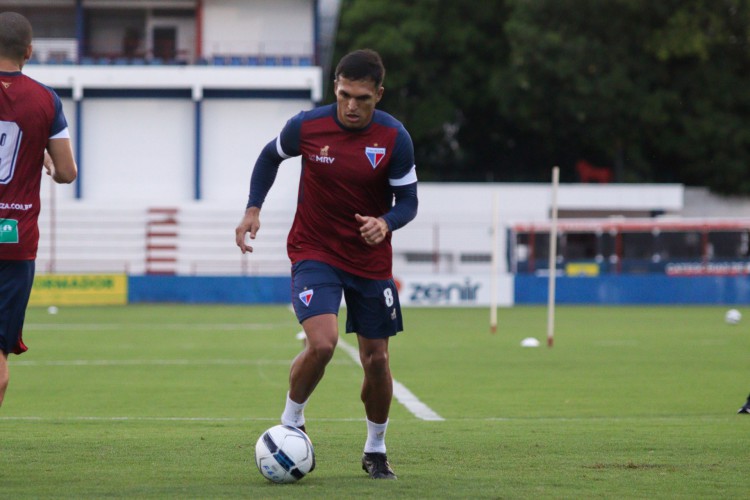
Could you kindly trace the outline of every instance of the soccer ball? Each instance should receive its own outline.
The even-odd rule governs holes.
[[[725,317],[725,322],[734,325],[740,322],[742,316],[740,312],[736,309],[731,309],[726,312]]]
[[[265,431],[258,439],[255,449],[255,461],[258,469],[264,477],[275,483],[290,483],[300,480],[315,468],[315,458],[312,443],[304,432],[294,427],[283,425],[277,425]]]

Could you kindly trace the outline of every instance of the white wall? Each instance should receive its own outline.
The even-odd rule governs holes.
[[[750,197],[744,196],[722,196],[711,193],[708,188],[692,187],[685,188],[685,209],[682,215],[692,217],[750,217]]]
[[[204,0],[204,11],[203,55],[209,57],[214,54],[269,54],[302,55],[309,56],[313,54],[314,26],[313,2],[309,0],[276,0],[272,2],[261,2],[242,0]]]
[[[209,99],[204,101],[203,120],[203,138],[204,144],[202,153],[203,175],[202,199],[207,202],[235,206],[239,209],[244,207],[248,196],[250,176],[256,159],[261,149],[278,135],[287,120],[302,110],[311,108],[311,102],[299,100],[281,100],[277,101],[253,99],[244,100],[230,99]],[[300,159],[289,159],[280,166],[276,184],[267,198],[268,206],[284,205],[287,200],[295,201],[300,170]]]
[[[194,199],[195,159],[195,101],[202,101],[201,145],[202,199],[207,202],[230,203],[234,206],[245,206],[251,169],[262,147],[279,133],[287,119],[304,109],[310,109],[321,94],[320,67],[263,68],[197,67],[146,67],[30,66],[24,69],[28,75],[54,88],[71,89],[74,99],[63,98],[63,108],[69,124],[73,145],[80,139],[82,144],[80,184],[83,202],[109,201],[143,205],[186,203]],[[206,89],[304,91],[310,93],[311,99],[202,98]],[[85,97],[88,88],[105,89],[179,89],[187,91],[185,98],[99,98]],[[274,189],[268,199],[296,199],[296,186],[299,176],[299,161],[284,162],[279,175],[279,187]],[[76,185],[54,187],[56,199],[63,201],[76,199]],[[80,99],[82,112],[82,137],[77,137],[76,99]],[[42,193],[49,193],[49,181],[45,178]]]
[[[86,99],[83,109],[83,123],[87,130],[82,153],[82,194],[87,201],[124,201],[148,204],[187,202],[193,198],[194,172],[193,136],[194,110],[192,101],[188,99]]]
[[[193,201],[195,168],[194,147],[194,101],[186,99],[157,99],[108,98],[85,100],[83,106],[83,123],[86,131],[81,160],[81,190],[83,201],[96,201],[126,202],[140,206],[187,203]],[[208,203],[232,204],[240,208],[246,202],[252,168],[261,149],[279,133],[287,120],[302,110],[311,108],[311,102],[301,100],[230,99],[207,99],[203,101],[201,168],[201,199]],[[276,185],[268,197],[269,206],[284,205],[295,201],[300,170],[300,159],[291,159],[281,164]],[[56,186],[58,200],[71,200],[75,198],[75,185]],[[75,120],[74,103],[65,99],[64,108],[73,136],[75,132]]]

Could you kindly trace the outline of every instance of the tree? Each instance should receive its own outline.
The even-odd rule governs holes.
[[[404,121],[414,138],[420,178],[438,180],[482,180],[527,181],[548,180],[551,165],[561,165],[563,180],[577,180],[572,167],[578,158],[615,168],[619,182],[675,182],[707,186],[722,193],[750,193],[750,94],[744,87],[750,73],[750,0],[493,0],[471,3],[442,0],[344,0],[338,42],[339,55],[351,49],[368,46],[381,52],[389,70],[382,107]]]
[[[492,141],[503,129],[497,125],[499,117],[496,112],[499,97],[490,93],[488,69],[503,67],[507,62],[508,46],[503,36],[493,35],[501,30],[507,16],[503,1],[483,1],[481,9],[467,9],[463,3],[450,0],[421,0],[401,1],[379,0],[345,0],[342,4],[342,13],[337,44],[337,59],[351,49],[368,47],[377,50],[384,59],[387,71],[385,84],[386,90],[381,106],[404,122],[413,138],[421,178],[427,180],[467,180],[473,178],[486,167],[482,157],[484,149],[478,142]],[[485,125],[483,135],[467,134],[477,129],[480,119]]]
[[[750,192],[750,138],[741,124],[748,119],[748,93],[739,91],[749,75],[748,29],[750,9],[746,0],[672,0],[653,2],[646,0],[516,0],[506,31],[512,55],[507,78],[499,88],[515,106],[504,109],[505,116],[514,116],[521,129],[536,135],[550,161],[570,162],[572,156],[588,156],[598,161],[620,166],[618,176],[621,181],[659,182],[665,181],[708,186],[719,192]]]

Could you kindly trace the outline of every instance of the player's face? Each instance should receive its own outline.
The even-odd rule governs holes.
[[[359,129],[366,127],[372,119],[376,105],[382,97],[383,93],[383,87],[377,87],[373,81],[369,80],[352,80],[342,77],[338,77],[335,81],[335,92],[337,100],[337,116],[339,120],[346,128]]]

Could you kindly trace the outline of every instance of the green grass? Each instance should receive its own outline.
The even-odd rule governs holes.
[[[29,309],[24,337],[31,351],[10,358],[11,384],[0,412],[0,495],[4,498],[344,498],[728,498],[745,496],[750,469],[750,416],[735,415],[750,390],[750,322],[730,326],[723,323],[724,307],[559,307],[554,348],[522,348],[519,341],[531,335],[545,341],[546,311],[540,307],[501,309],[498,334],[489,334],[487,309],[405,309],[406,332],[391,340],[391,361],[394,377],[445,420],[423,422],[394,400],[387,440],[389,457],[400,479],[394,482],[370,481],[358,467],[366,430],[359,395],[361,368],[340,348],[306,410],[307,426],[316,449],[318,469],[294,485],[274,485],[261,478],[253,463],[254,442],[263,430],[277,423],[283,406],[290,362],[302,346],[294,336],[300,329],[287,307],[165,306],[63,308],[54,316],[42,308]]]

